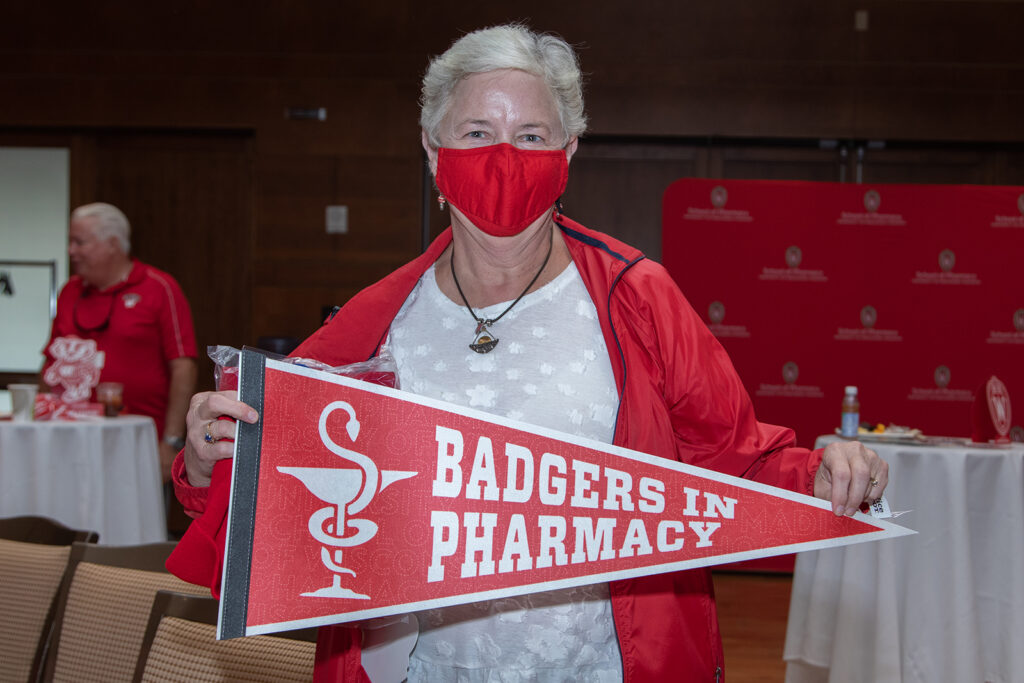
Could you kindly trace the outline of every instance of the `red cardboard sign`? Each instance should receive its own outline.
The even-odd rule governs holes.
[[[390,389],[277,361],[246,351],[242,356],[240,397],[262,414],[258,425],[238,425],[218,637],[227,638],[404,613],[424,609],[902,535],[913,532],[860,514],[853,518],[836,518],[824,501],[661,458],[540,428]]]

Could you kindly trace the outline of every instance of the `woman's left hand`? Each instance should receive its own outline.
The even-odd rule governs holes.
[[[815,497],[831,501],[833,512],[838,516],[852,516],[863,503],[872,503],[880,498],[888,482],[888,463],[881,459],[876,452],[855,441],[830,443],[824,450],[823,459],[814,479],[814,493]]]

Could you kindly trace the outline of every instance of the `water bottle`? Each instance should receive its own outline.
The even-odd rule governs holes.
[[[846,386],[842,406],[841,428],[840,432],[843,437],[857,437],[860,419],[859,418],[859,406],[858,391],[856,386]]]

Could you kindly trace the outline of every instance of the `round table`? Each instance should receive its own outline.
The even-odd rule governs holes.
[[[75,421],[0,422],[0,516],[39,515],[52,518],[72,528],[98,531],[100,543],[114,545],[149,543],[167,540],[165,511],[155,424],[150,417],[120,416],[115,418]]]
[[[787,683],[961,683],[965,681],[1024,681],[1024,529],[1024,443],[1000,448],[983,448],[964,443],[932,444],[869,443],[890,465],[890,483],[885,495],[894,511],[910,510],[893,522],[919,532],[913,536],[799,554],[796,561],[784,655],[787,662]],[[837,437],[819,437],[816,447],[822,447]]]

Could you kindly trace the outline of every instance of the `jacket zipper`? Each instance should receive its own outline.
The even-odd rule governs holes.
[[[585,238],[575,231],[560,223],[556,216],[555,223],[562,233],[591,246],[602,250],[624,264],[622,270],[616,275],[609,288],[606,303],[608,314],[608,324],[615,342],[622,367],[622,380],[618,387],[620,394],[619,406],[616,412],[615,430],[612,436],[612,443],[615,443],[618,425],[618,416],[621,409],[621,396],[624,394],[628,371],[625,357],[611,314],[611,306],[613,293],[620,280],[630,268],[647,257],[642,253],[632,261],[628,261],[625,257],[610,249],[605,242],[590,238]]]
[[[608,324],[614,338],[622,367],[622,380],[619,389],[620,400],[616,411],[615,430],[613,434],[613,444],[617,435],[619,411],[621,411],[622,399],[624,395],[627,378],[628,370],[624,353],[612,316],[612,299],[615,289],[618,285],[621,279],[630,268],[640,261],[645,259],[646,257],[642,255],[631,262],[627,262],[620,272],[616,276],[609,288],[606,304],[608,319]]]

